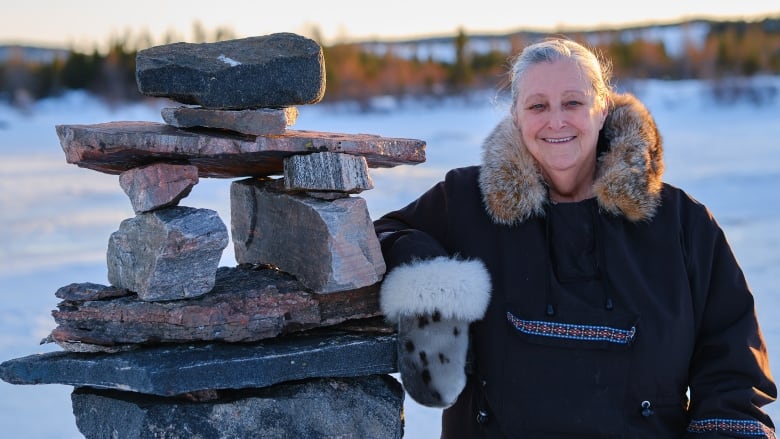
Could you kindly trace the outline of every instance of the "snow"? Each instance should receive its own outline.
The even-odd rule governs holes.
[[[171,104],[162,102],[110,106],[82,93],[72,93],[60,98],[43,101],[22,111],[0,105],[0,275],[0,361],[60,349],[54,345],[38,343],[56,326],[49,312],[57,307],[56,289],[74,282],[107,283],[105,257],[108,238],[122,220],[134,215],[117,177],[79,168],[66,163],[53,126],[60,124],[87,124],[124,120],[161,121],[160,109]],[[703,82],[633,81],[620,86],[637,94],[648,105],[658,124],[665,143],[666,181],[681,187],[708,206],[723,227],[755,294],[758,315],[769,348],[772,371],[780,368],[780,288],[780,143],[780,96],[764,100],[760,106],[743,99],[723,105],[713,100],[710,85]],[[293,129],[300,129],[424,139],[427,143],[427,162],[421,165],[372,170],[375,189],[363,193],[373,218],[407,203],[437,181],[452,167],[479,163],[481,141],[508,110],[507,101],[492,93],[477,93],[465,100],[407,101],[378,100],[378,111],[361,112],[349,105],[322,104],[298,107],[300,114]],[[59,385],[17,386],[0,381],[0,430],[5,437],[46,438],[79,438],[69,398],[72,387]],[[215,209],[227,224],[229,220],[229,180],[202,179],[182,205]],[[439,410],[422,407],[406,398],[406,439],[439,437]],[[780,76],[757,79],[764,90],[780,89]],[[230,246],[225,252],[220,265],[235,265]],[[780,403],[766,407],[775,418],[780,420]]]

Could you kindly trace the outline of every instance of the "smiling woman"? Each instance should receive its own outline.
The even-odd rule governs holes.
[[[529,152],[539,165],[542,173],[549,186],[550,198],[554,201],[580,201],[593,196],[592,184],[596,165],[596,148],[599,132],[603,126],[607,113],[607,95],[603,92],[598,94],[594,91],[589,78],[578,62],[570,59],[553,59],[535,63],[522,72],[515,71],[514,75],[523,78],[518,87],[518,96],[513,107],[513,116],[516,127],[520,132]],[[555,56],[551,50],[549,56]],[[591,63],[597,63],[595,57]]]
[[[553,38],[526,47],[512,64],[512,110],[484,141],[482,166],[456,168],[416,200],[374,222],[388,269],[379,299],[387,319],[398,324],[400,374],[407,393],[421,404],[443,408],[442,438],[553,437],[695,437],[699,434],[774,438],[774,424],[761,407],[775,400],[778,392],[768,367],[766,347],[756,317],[753,295],[723,233],[709,211],[679,188],[664,183],[661,139],[652,116],[634,96],[609,93],[608,78],[593,54],[580,44]]]

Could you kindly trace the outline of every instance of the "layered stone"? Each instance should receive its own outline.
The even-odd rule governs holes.
[[[397,381],[386,375],[373,375],[356,378],[327,378],[280,384],[269,388],[227,393],[223,398],[195,404],[172,398],[163,398],[125,392],[105,391],[84,388],[76,389],[72,394],[73,411],[78,429],[87,439],[116,437],[129,438],[163,437],[244,438],[283,439],[292,438],[376,438],[399,439],[403,436],[403,390]]]
[[[205,342],[250,342],[264,340],[288,334],[381,316],[377,285],[364,288],[322,295],[312,293],[290,275],[268,268],[221,267],[217,270],[214,288],[208,294],[185,300],[157,301],[145,301],[133,294],[99,301],[87,292],[100,289],[96,284],[89,283],[68,285],[66,298],[52,313],[57,326],[47,339],[70,351],[114,351],[128,344]]]
[[[139,299],[151,301],[185,299],[199,296],[211,291],[215,282],[215,276],[222,253],[229,242],[227,228],[214,210],[184,207],[169,207],[124,220],[117,231],[110,236],[107,253],[108,279],[111,285],[138,293]]]
[[[58,289],[55,293],[55,297],[68,301],[74,301],[79,302],[99,300],[133,295],[134,293],[125,289],[88,282],[89,283],[72,283]]]
[[[177,43],[153,47],[139,51],[136,57],[136,81],[140,92],[144,95],[169,98],[182,103],[200,105],[207,108],[230,109],[246,109],[266,107],[281,107],[316,103],[322,99],[325,89],[325,73],[323,52],[321,46],[313,40],[291,33],[277,33],[268,35],[210,43]]]
[[[323,333],[307,335],[280,337],[258,343],[225,343],[165,345],[116,353],[101,353],[85,354],[69,352],[52,352],[13,359],[0,363],[0,379],[12,384],[57,384],[128,391],[154,395],[171,396],[210,390],[260,388],[284,382],[320,377],[354,377],[397,372],[397,349],[396,336],[387,334]]]
[[[223,132],[196,132],[154,122],[110,122],[91,125],[57,125],[56,130],[68,163],[110,174],[118,174],[127,170],[157,162],[186,163],[197,167],[200,177],[232,178],[237,177],[278,175],[283,174],[283,158],[293,155],[320,152],[333,152],[364,156],[369,167],[391,167],[407,164],[418,164],[425,161],[425,142],[417,139],[392,138],[366,134],[349,134],[288,130],[282,135],[251,137]]]
[[[217,110],[201,108],[179,107],[177,108],[163,108],[160,113],[164,121],[170,125],[181,128],[193,128],[197,127],[227,130],[249,135],[274,135],[283,134],[289,126],[294,125],[298,115],[297,107],[271,108],[265,108],[250,110]]]
[[[340,153],[323,152],[290,156],[284,159],[284,181],[285,189],[291,191],[319,191],[328,192],[359,193],[365,190],[373,189],[373,183],[370,177],[367,163],[364,157]]]
[[[164,163],[156,163],[149,165],[131,169],[120,174],[119,181],[121,187],[130,199],[134,212],[138,214],[176,205],[189,194],[194,185],[198,183],[198,171],[196,167],[189,165],[179,165]]]
[[[377,237],[364,199],[357,197],[340,198],[330,201],[299,195],[277,192],[270,180],[247,179],[231,183],[231,231],[236,259],[239,263],[260,264],[270,264],[294,276],[308,288],[317,293],[329,293],[363,287],[377,283],[381,280],[386,268]]]

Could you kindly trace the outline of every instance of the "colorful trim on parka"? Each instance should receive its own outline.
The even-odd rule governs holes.
[[[693,433],[710,433],[714,432],[723,433],[734,433],[754,437],[760,437],[770,439],[776,439],[774,430],[768,427],[759,421],[751,420],[743,420],[712,418],[714,419],[693,420],[689,425],[687,431]]]
[[[599,342],[607,342],[621,344],[631,344],[636,333],[636,327],[632,327],[628,329],[622,329],[598,325],[586,325],[562,323],[519,319],[510,312],[507,312],[507,318],[512,325],[520,331],[527,334],[560,338]]]

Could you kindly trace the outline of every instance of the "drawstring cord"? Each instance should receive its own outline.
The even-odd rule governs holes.
[[[606,270],[606,258],[605,249],[606,245],[601,241],[603,233],[598,211],[599,207],[596,205],[591,209],[594,232],[594,244],[596,248],[596,267],[601,280],[604,293],[604,306],[606,310],[614,310],[614,303],[611,295],[614,291],[614,287],[611,282]]]
[[[545,255],[547,263],[547,273],[545,285],[545,296],[546,308],[545,312],[548,317],[554,316],[556,312],[555,306],[554,295],[552,289],[552,278],[555,274],[553,271],[552,263],[551,240],[551,212],[549,203],[544,204],[545,215],[544,219],[545,225]]]
[[[614,310],[614,301],[611,293],[615,290],[606,271],[606,264],[605,245],[600,241],[603,233],[598,212],[599,207],[596,204],[591,210],[591,218],[594,230],[594,245],[596,248],[596,267],[599,277],[602,282],[602,287],[604,294],[604,309],[609,310]],[[552,263],[552,248],[551,241],[552,237],[551,224],[551,211],[549,203],[544,204],[545,215],[544,219],[545,225],[545,253],[548,271],[545,284],[545,301],[546,305],[545,314],[549,317],[555,316],[556,312],[556,306],[555,295],[552,286],[552,280],[555,275]]]

